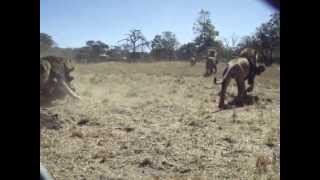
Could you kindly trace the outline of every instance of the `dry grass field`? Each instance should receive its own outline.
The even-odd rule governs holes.
[[[280,179],[280,65],[274,65],[266,70],[261,76],[256,78],[255,88],[251,95],[257,97],[252,104],[241,107],[218,111],[218,93],[220,86],[213,85],[213,77],[203,78],[204,64],[200,62],[191,68],[190,63],[179,62],[136,63],[132,64],[112,62],[98,64],[76,65],[74,84],[79,95],[83,97],[83,101],[76,101],[69,98],[54,102],[54,106],[46,107],[50,113],[47,118],[42,118],[40,122],[41,126],[41,160],[56,180],[74,180],[143,179],[245,179]],[[235,82],[232,82],[228,89],[228,102],[237,94]],[[218,78],[221,78],[222,64],[219,68]]]

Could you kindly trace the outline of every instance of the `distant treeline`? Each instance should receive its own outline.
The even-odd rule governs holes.
[[[122,39],[118,41],[118,45],[109,45],[101,41],[88,40],[83,47],[75,48],[59,48],[51,36],[45,33],[40,33],[40,56],[54,55],[71,58],[80,63],[91,63],[105,61],[124,61],[128,62],[143,61],[178,60],[189,61],[193,55],[201,58],[206,52],[207,48],[214,47],[218,52],[218,58],[228,60],[239,53],[240,50],[247,47],[250,47],[258,49],[273,57],[271,62],[264,62],[268,64],[280,63],[280,13],[273,14],[268,22],[262,24],[257,28],[255,33],[249,36],[242,37],[241,39],[234,35],[228,39],[219,37],[219,33],[215,28],[210,18],[210,13],[204,10],[200,10],[198,18],[193,26],[193,30],[196,36],[193,41],[184,44],[180,44],[175,34],[169,30],[156,35],[152,40],[148,41],[140,30],[136,29],[130,30],[128,34]]]

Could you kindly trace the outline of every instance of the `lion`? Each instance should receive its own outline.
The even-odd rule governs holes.
[[[43,95],[47,97],[54,97],[58,94],[68,94],[72,97],[76,99],[80,99],[80,97],[75,93],[75,89],[72,87],[71,82],[74,78],[70,75],[74,68],[72,64],[70,59],[60,58],[62,57],[51,56],[48,56],[40,58],[40,95]]]
[[[247,92],[251,92],[253,90],[254,86],[254,82],[256,74],[257,67],[257,63],[258,61],[262,62],[266,62],[267,61],[267,57],[265,55],[262,50],[260,50],[252,48],[245,48],[239,53],[239,57],[243,57],[248,59],[250,64],[250,69],[248,77],[248,82],[249,86],[247,90]]]
[[[250,89],[246,89],[245,81],[248,80],[249,76],[252,76],[251,70],[253,65],[249,62],[251,61],[246,58],[240,57],[230,60],[223,72],[223,76],[222,80],[218,81],[215,77],[214,79],[214,83],[217,84],[222,84],[221,90],[219,94],[220,95],[219,108],[223,108],[225,107],[224,102],[226,91],[231,79],[233,79],[236,81],[238,90],[238,98],[240,105],[241,105],[243,101]],[[265,71],[265,67],[262,65],[257,66],[259,67],[253,67],[255,68],[254,75],[259,75],[263,72]]]

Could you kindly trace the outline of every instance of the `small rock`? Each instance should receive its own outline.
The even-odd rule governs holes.
[[[134,130],[134,128],[128,127],[127,127],[123,129],[127,132],[130,132]]]
[[[162,161],[162,165],[172,167],[175,166],[165,161]]]
[[[98,162],[100,163],[104,163],[106,160],[105,156],[104,158],[103,156],[102,159]]]
[[[193,121],[187,125],[191,126],[197,126],[198,124],[194,121]]]
[[[97,143],[98,146],[102,146],[103,144],[103,140],[98,140]]]
[[[221,140],[223,140],[229,143],[235,143],[236,141],[230,137],[226,137]]]
[[[169,140],[166,144],[166,148],[167,147],[171,146],[171,142]]]
[[[81,119],[77,124],[81,126],[84,125],[85,125],[90,121],[87,119]]]
[[[178,172],[182,173],[187,173],[191,171],[191,169],[187,168],[188,169],[183,169]]]
[[[267,103],[268,102],[272,102],[272,99],[270,98],[266,98]]]
[[[139,154],[143,152],[143,150],[138,149],[134,150],[135,155],[136,154]]]
[[[127,149],[129,148],[125,145],[122,145],[120,148],[120,150]]]
[[[149,158],[145,158],[139,165],[139,167],[142,167],[151,166],[152,164],[151,160]]]
[[[83,134],[81,131],[74,131],[72,132],[70,137],[74,137],[83,138],[84,135]]]

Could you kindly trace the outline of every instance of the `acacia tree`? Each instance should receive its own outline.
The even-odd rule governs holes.
[[[124,54],[125,56],[124,52],[120,46],[111,46],[111,47],[108,51],[108,55],[109,53],[110,57],[120,59]]]
[[[53,47],[55,43],[51,36],[45,33],[40,33],[40,53],[44,52]]]
[[[174,33],[173,33],[169,31],[166,31],[162,33],[162,43],[165,55],[169,60],[172,60],[174,57],[175,50],[176,50],[179,43]]]
[[[161,52],[163,47],[162,43],[162,39],[161,35],[155,35],[154,39],[151,42],[151,49],[152,47],[151,53],[153,57],[160,58],[161,56]]]
[[[149,43],[144,36],[141,31],[141,30],[134,29],[129,31],[131,32],[128,34],[126,34],[127,37],[117,42],[119,42],[126,41],[127,48],[128,46],[132,52],[131,56],[132,58],[136,58],[138,57],[137,50],[140,46],[140,48],[147,47],[149,46]]]
[[[77,48],[73,50],[74,57],[78,60],[82,62],[94,62],[102,59],[107,53],[109,49],[109,46],[101,41],[96,41],[90,40],[86,42],[86,45],[80,48]]]
[[[162,57],[171,60],[174,58],[175,52],[179,44],[179,43],[174,33],[169,31],[166,31],[162,32],[162,35],[156,35],[152,41],[151,42],[151,46],[152,50],[151,52],[153,55],[154,56],[158,58]]]
[[[184,44],[177,50],[177,54],[180,59],[190,59],[194,54],[196,50],[195,44],[193,42],[189,42],[189,43]]]
[[[110,47],[106,44],[100,41],[96,41],[90,40],[86,42],[86,44],[89,49],[89,56],[91,60],[95,60],[99,59],[99,56],[102,55],[106,54],[109,48]]]
[[[193,30],[196,35],[197,35],[194,41],[196,46],[197,46],[197,52],[200,53],[207,49],[209,47],[214,47],[218,45],[216,41],[216,38],[219,34],[219,32],[215,30],[215,26],[213,25],[211,20],[210,17],[210,12],[202,9],[201,10],[199,13],[199,16],[193,26]]]
[[[85,47],[77,48],[73,50],[74,56],[78,62],[87,63],[88,63],[88,61],[90,58],[90,52],[91,52],[89,47],[87,46],[83,46]]]

